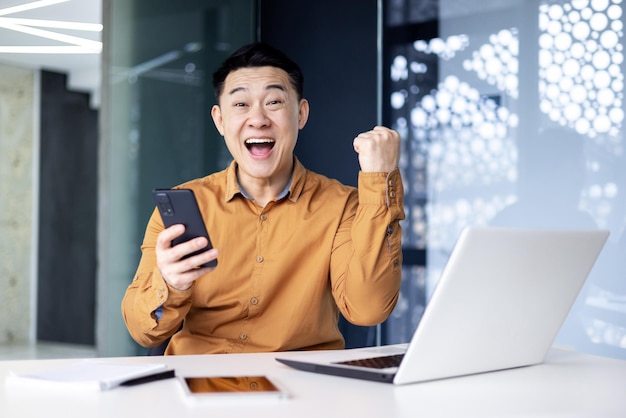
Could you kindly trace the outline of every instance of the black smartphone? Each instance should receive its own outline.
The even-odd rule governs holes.
[[[184,233],[172,241],[173,246],[190,240],[199,237],[205,237],[208,241],[208,245],[204,248],[187,255],[184,259],[213,248],[193,191],[189,189],[155,189],[152,193],[155,202],[164,224],[166,228],[176,224],[183,224],[186,228]],[[215,267],[217,264],[217,259],[204,264],[200,267]]]

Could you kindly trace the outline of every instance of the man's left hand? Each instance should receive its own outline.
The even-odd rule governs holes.
[[[360,134],[354,139],[353,144],[354,149],[358,154],[359,162],[362,172],[390,172],[397,168],[400,151],[400,137],[398,132],[383,126],[376,126],[372,130]]]

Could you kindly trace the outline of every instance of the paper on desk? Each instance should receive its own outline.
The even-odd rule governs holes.
[[[82,390],[108,390],[132,379],[148,376],[163,371],[168,367],[164,364],[146,363],[137,364],[119,363],[107,361],[82,360],[81,361],[31,374],[10,374],[7,378],[7,385],[24,387],[67,388]]]

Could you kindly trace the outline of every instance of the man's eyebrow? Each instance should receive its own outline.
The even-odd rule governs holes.
[[[265,90],[269,90],[276,89],[283,91],[287,91],[286,87],[282,84],[270,84],[265,87]],[[235,87],[228,92],[229,96],[239,92],[243,92],[248,91],[248,88],[244,87]]]
[[[285,86],[282,84],[271,84],[267,86],[266,85],[266,90],[274,89],[278,89],[282,91],[286,91],[287,90]]]
[[[232,95],[238,92],[242,91],[246,91],[248,89],[244,87],[236,87],[232,89],[227,93],[230,95]]]

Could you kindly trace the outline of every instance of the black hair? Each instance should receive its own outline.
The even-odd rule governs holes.
[[[223,91],[225,80],[230,73],[239,69],[244,68],[269,66],[282,69],[287,73],[290,81],[296,92],[299,100],[303,97],[303,75],[299,66],[281,51],[265,43],[258,42],[243,46],[230,55],[213,74],[213,85],[215,96],[218,101],[220,96]]]

